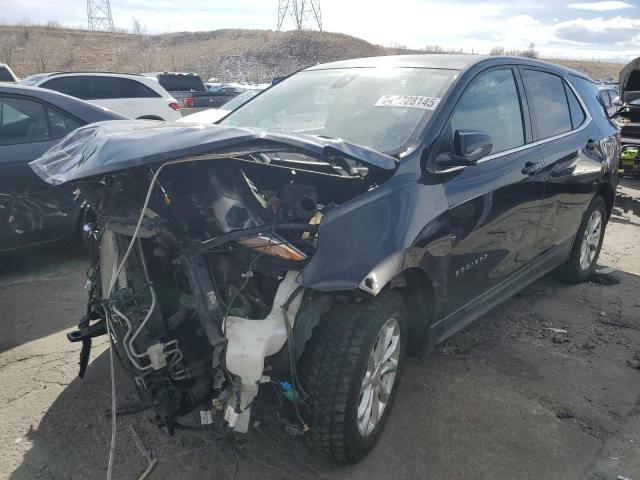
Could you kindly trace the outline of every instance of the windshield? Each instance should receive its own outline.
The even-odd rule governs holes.
[[[300,72],[275,85],[225,118],[221,123],[226,125],[272,129],[341,139],[387,153],[398,151],[408,142],[414,132],[428,119],[457,72],[450,70],[407,68],[354,68],[350,69],[331,69]]]
[[[263,90],[254,89],[248,90],[240,94],[227,102],[221,107],[225,110],[234,110],[242,105],[262,91]]]
[[[41,80],[50,76],[52,75],[48,73],[44,73],[42,74],[35,74],[27,77],[23,79],[19,82],[20,84],[27,85],[29,86],[34,85],[40,81]]]
[[[158,75],[158,81],[163,88],[168,91],[181,91],[185,92],[194,91],[205,91],[206,89],[201,79],[198,75],[165,74]]]

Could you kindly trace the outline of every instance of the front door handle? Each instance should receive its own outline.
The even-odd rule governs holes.
[[[521,172],[526,175],[527,175],[531,177],[535,176],[537,173],[543,169],[543,164],[540,162],[527,162]]]

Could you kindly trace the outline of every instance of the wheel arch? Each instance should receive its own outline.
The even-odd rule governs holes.
[[[401,272],[388,283],[386,288],[396,289],[401,293],[407,307],[409,331],[408,353],[413,356],[422,358],[426,353],[431,343],[431,329],[436,312],[436,295],[434,285],[428,274],[418,267],[411,267]]]

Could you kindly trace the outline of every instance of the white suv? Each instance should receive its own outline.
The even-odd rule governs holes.
[[[59,72],[32,75],[20,81],[21,84],[40,87],[53,90],[76,97],[133,119],[146,119],[174,121],[181,118],[180,107],[177,102],[155,79],[139,75],[131,74],[86,72]]]

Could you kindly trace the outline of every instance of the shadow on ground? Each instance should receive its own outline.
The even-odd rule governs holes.
[[[9,349],[76,325],[85,312],[86,292],[83,287],[86,281],[85,271],[88,266],[88,253],[82,248],[75,248],[68,250],[60,248],[44,248],[40,250],[30,250],[0,257],[0,329],[3,333],[0,337],[0,353]]]

